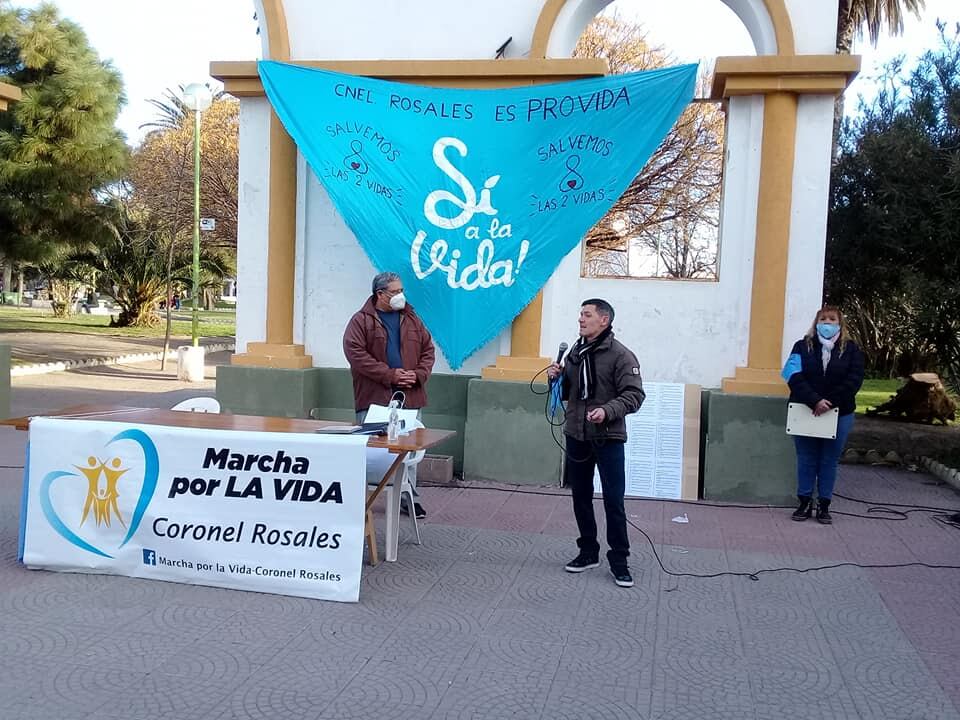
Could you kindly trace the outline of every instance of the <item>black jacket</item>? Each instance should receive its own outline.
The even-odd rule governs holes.
[[[808,346],[806,338],[800,340],[793,345],[792,353],[800,356],[802,370],[792,375],[788,382],[790,389],[790,401],[804,403],[812,409],[822,399],[826,399],[844,415],[854,412],[856,405],[855,397],[863,382],[864,376],[864,356],[859,347],[853,342],[848,340],[842,354],[840,348],[842,344],[838,341],[833,349],[825,374],[822,363],[822,346],[815,336],[812,342],[812,349]]]
[[[623,441],[627,439],[625,416],[638,410],[645,399],[639,365],[635,354],[614,338],[612,332],[596,349],[593,356],[596,375],[595,397],[588,400],[580,400],[580,360],[571,352],[565,362],[562,376],[562,397],[567,403],[564,433],[581,441],[605,439]],[[599,424],[588,422],[585,416],[590,410],[603,407],[607,420]]]

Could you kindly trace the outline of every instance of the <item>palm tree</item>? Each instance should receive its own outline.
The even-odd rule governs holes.
[[[156,325],[159,321],[154,309],[168,296],[168,277],[184,286],[191,283],[192,252],[171,253],[172,262],[168,263],[167,253],[171,239],[147,218],[135,216],[122,202],[114,202],[112,208],[110,230],[94,250],[78,259],[97,272],[101,283],[114,289],[115,299],[122,311],[114,324],[119,327]],[[201,285],[220,286],[223,277],[230,269],[221,256],[205,248],[201,252],[200,261],[205,274]]]
[[[839,0],[837,28],[836,53],[847,55],[851,54],[854,36],[866,30],[871,44],[876,45],[885,26],[889,35],[900,35],[904,29],[904,18],[908,12],[919,18],[925,6],[925,0]],[[844,113],[844,95],[840,94],[835,102],[834,130],[833,135],[834,159],[837,151],[840,127]]]
[[[184,86],[178,85],[178,92],[168,88],[163,93],[163,99],[153,98],[147,100],[148,104],[152,105],[157,112],[155,121],[140,124],[139,129],[164,130],[175,129],[183,127],[193,115],[193,111],[186,106],[183,100]],[[216,102],[227,95],[224,90],[215,90],[208,87],[212,93],[212,100]]]
[[[838,11],[837,40],[836,49],[838,54],[850,54],[854,35],[866,29],[871,43],[876,46],[884,25],[891,36],[903,33],[905,14],[909,12],[919,17],[925,6],[925,0],[840,0]]]

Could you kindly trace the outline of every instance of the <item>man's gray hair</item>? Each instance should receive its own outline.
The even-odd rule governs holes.
[[[372,295],[376,295],[378,291],[383,290],[392,282],[401,280],[398,274],[394,272],[382,272],[375,276],[372,282]]]

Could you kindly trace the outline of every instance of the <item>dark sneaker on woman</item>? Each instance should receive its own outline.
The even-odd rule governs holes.
[[[589,569],[599,567],[599,558],[588,556],[581,553],[573,560],[567,563],[565,567],[565,571],[572,573],[579,573]]]
[[[613,576],[617,585],[621,587],[628,588],[633,587],[634,581],[628,568],[624,567],[625,568],[611,568],[611,573]]]

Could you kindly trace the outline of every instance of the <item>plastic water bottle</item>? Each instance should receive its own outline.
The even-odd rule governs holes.
[[[390,411],[387,428],[388,442],[393,443],[398,440],[399,430],[399,418],[396,401],[391,401],[389,405]]]

